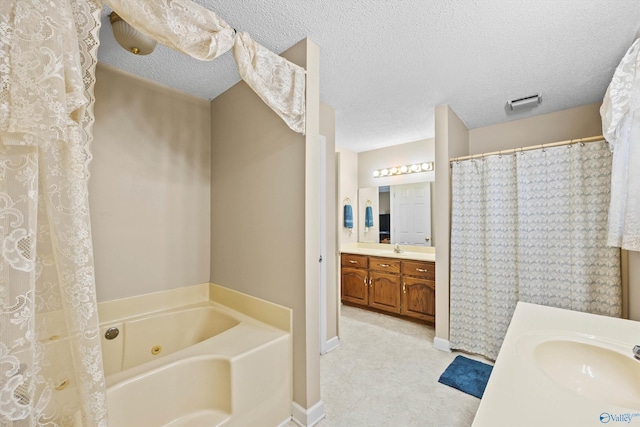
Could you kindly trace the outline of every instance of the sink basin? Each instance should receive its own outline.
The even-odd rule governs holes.
[[[531,348],[534,363],[548,376],[559,384],[574,392],[587,398],[612,404],[618,406],[634,409],[640,409],[640,361],[635,360],[631,355],[632,348],[628,347],[628,354],[613,349],[604,342],[600,344],[596,339],[591,343],[577,340],[565,339],[549,339],[538,343]]]

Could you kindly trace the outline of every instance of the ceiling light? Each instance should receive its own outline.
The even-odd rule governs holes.
[[[114,36],[117,42],[125,49],[137,55],[146,55],[152,53],[157,43],[155,40],[143,34],[135,29],[114,12],[109,15]]]

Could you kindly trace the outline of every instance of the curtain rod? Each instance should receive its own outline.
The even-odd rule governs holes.
[[[562,141],[546,144],[542,144],[520,148],[503,150],[459,157],[449,158],[449,163],[454,162],[496,155],[503,155],[543,148],[547,148],[578,143],[582,143],[595,142],[604,140],[603,135]]]

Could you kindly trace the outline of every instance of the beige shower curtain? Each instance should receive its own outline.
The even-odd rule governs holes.
[[[496,358],[518,301],[617,317],[621,316],[620,250],[607,246],[607,214],[610,196],[611,154],[605,140],[586,144],[575,144],[452,163],[452,215],[450,297],[450,343],[452,348]]]

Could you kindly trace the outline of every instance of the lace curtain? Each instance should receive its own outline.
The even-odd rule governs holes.
[[[640,181],[640,38],[631,46],[615,71],[613,78],[607,90],[600,110],[604,137],[610,144],[613,156],[611,187],[611,199],[609,211],[608,245],[634,251],[640,251]]]
[[[257,43],[245,32],[238,33],[213,12],[188,0],[105,0],[120,17],[141,32],[167,46],[201,60],[212,60],[232,48],[241,78],[256,92],[259,97],[283,119],[291,129],[299,133],[305,133],[305,70],[270,51]]]
[[[93,89],[102,3],[98,0],[4,1],[0,2],[0,425],[17,427],[38,426],[107,426],[106,390],[101,355],[88,198],[88,169],[93,120]],[[213,13],[188,1],[112,0],[112,5],[124,18],[163,43],[201,59],[213,59],[233,46],[242,77],[295,131],[304,132],[305,71],[252,41],[246,33],[238,34]],[[146,11],[140,17],[133,11]]]
[[[459,162],[452,165],[452,197],[450,347],[496,358],[517,302],[521,301],[611,316],[621,316],[620,250],[606,246],[607,220],[611,166],[611,154],[605,141],[581,145],[577,144]]]
[[[92,103],[101,2],[89,0],[59,0],[55,2],[0,1],[0,365],[0,418],[2,426],[107,426],[105,381],[102,368],[87,191],[89,153],[88,148],[93,120]]]

